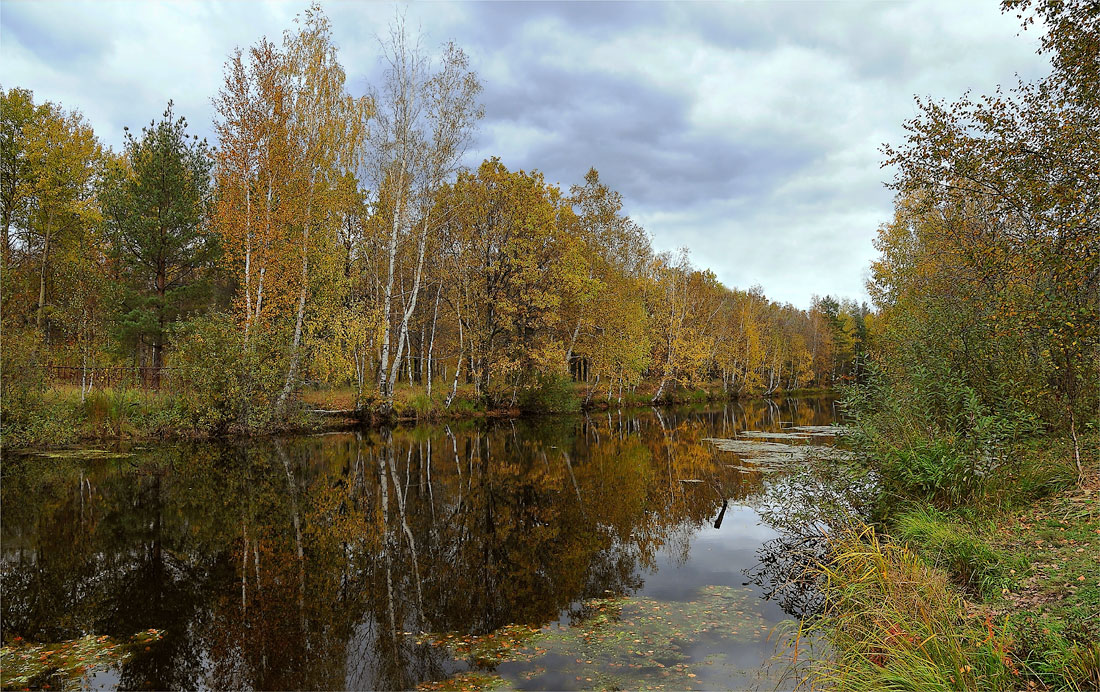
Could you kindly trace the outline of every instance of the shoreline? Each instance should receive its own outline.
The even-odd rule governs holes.
[[[432,408],[426,411],[419,411],[407,406],[393,405],[387,415],[376,405],[352,409],[303,408],[297,413],[298,419],[262,429],[209,432],[195,428],[177,427],[164,430],[133,428],[120,435],[100,430],[100,434],[84,434],[55,444],[14,446],[2,445],[0,449],[3,453],[21,455],[75,448],[92,444],[116,444],[138,442],[229,441],[291,435],[349,431],[362,428],[377,429],[425,423],[443,423],[473,421],[534,419],[547,416],[571,415],[612,410],[630,410],[658,407],[662,408],[766,399],[837,397],[838,391],[829,387],[775,392],[767,395],[760,393],[728,393],[704,389],[682,390],[670,393],[659,401],[635,397],[621,402],[601,400],[586,402],[579,400],[577,409],[525,411],[517,407],[479,410],[468,406],[445,409]]]
[[[877,521],[854,525],[828,538],[830,558],[810,567],[806,575],[820,583],[826,602],[825,613],[809,621],[801,632],[825,638],[833,654],[815,660],[805,681],[844,690],[879,689],[890,681],[904,680],[914,688],[944,686],[957,689],[1098,689],[1100,681],[1100,567],[1094,556],[1100,539],[1100,468],[1095,453],[1100,441],[1092,434],[1084,477],[1076,483],[1072,477],[1072,442],[1066,434],[1045,433],[1015,445],[1018,465],[984,502],[937,509],[927,502],[909,501],[894,507]]]

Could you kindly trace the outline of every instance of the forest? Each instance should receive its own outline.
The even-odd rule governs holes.
[[[483,112],[480,82],[461,47],[447,43],[434,63],[400,20],[382,44],[386,78],[360,97],[349,94],[328,18],[314,5],[276,44],[265,40],[231,55],[215,102],[217,143],[198,140],[170,101],[162,116],[137,132],[127,131],[123,152],[105,148],[78,111],[43,102],[17,86],[3,92],[3,405],[7,441],[46,445],[121,432],[150,435],[244,433],[300,426],[304,410],[331,410],[370,415],[457,415],[488,411],[541,411],[703,396],[730,397],[833,387],[856,379],[872,319],[868,306],[826,296],[806,310],[769,301],[758,287],[742,290],[723,286],[712,272],[693,266],[687,250],[656,253],[646,232],[625,213],[622,197],[592,169],[567,190],[548,183],[538,171],[511,170],[497,157],[468,170],[461,163]]]

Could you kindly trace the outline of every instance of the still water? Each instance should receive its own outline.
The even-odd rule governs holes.
[[[398,689],[488,685],[525,689],[735,689],[776,686],[776,625],[791,616],[765,595],[776,586],[759,578],[761,562],[781,535],[771,517],[785,494],[782,474],[766,473],[707,439],[837,422],[831,399],[793,399],[702,408],[646,409],[499,422],[433,425],[222,444],[137,445],[118,456],[98,459],[7,458],[2,483],[2,641],[65,642],[89,635],[120,643],[150,629],[162,633],[127,656],[33,681],[38,685],[172,689]],[[813,437],[797,444],[829,444],[829,437]]]

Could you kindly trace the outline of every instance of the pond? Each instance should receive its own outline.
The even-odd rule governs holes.
[[[697,408],[638,409],[521,420],[418,426],[221,444],[157,444],[95,454],[9,458],[4,461],[2,492],[2,627],[5,686],[261,689],[426,689],[494,687],[529,689],[735,689],[776,686],[783,668],[773,662],[780,624],[801,606],[768,571],[779,562],[788,504],[796,494],[782,469],[783,449],[832,444],[837,414],[834,400],[824,398],[745,402]],[[754,457],[752,442],[767,452]]]

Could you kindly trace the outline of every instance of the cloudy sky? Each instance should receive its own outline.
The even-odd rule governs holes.
[[[403,11],[431,50],[451,39],[465,49],[484,84],[486,116],[467,164],[497,154],[510,169],[538,169],[567,189],[594,165],[604,181],[623,194],[628,213],[651,233],[657,250],[690,247],[695,264],[712,269],[729,286],[761,285],[769,297],[807,307],[814,293],[862,298],[875,229],[891,217],[892,193],[882,185],[893,174],[879,167],[881,143],[901,141],[904,120],[914,115],[913,95],[954,99],[970,88],[979,93],[1047,73],[1049,62],[1036,54],[1037,32],[1019,33],[1016,17],[1001,15],[996,0],[893,2],[520,2],[387,4],[345,1],[325,3],[353,94],[362,94],[380,78],[379,43],[396,11]],[[170,98],[195,132],[211,139],[212,97],[221,85],[223,64],[235,46],[247,47],[263,36],[277,39],[307,2],[4,2],[0,3],[0,86],[30,88],[36,96],[82,112],[106,144],[119,149],[126,124],[136,129],[159,115]]]

